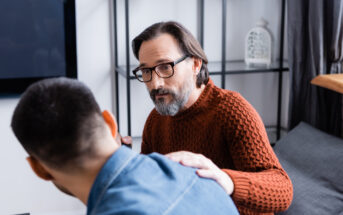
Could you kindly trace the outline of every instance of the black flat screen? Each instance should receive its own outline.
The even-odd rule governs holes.
[[[26,89],[28,85],[36,81],[44,78],[64,76],[77,78],[76,63],[75,4],[74,0],[0,0],[0,93],[20,93]]]

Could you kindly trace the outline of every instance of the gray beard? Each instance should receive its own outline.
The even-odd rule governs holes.
[[[175,116],[184,106],[187,102],[189,98],[190,94],[194,88],[194,84],[192,84],[191,80],[184,83],[179,93],[170,90],[164,89],[153,90],[150,94],[151,97],[155,105],[155,107],[158,113],[165,116]],[[172,97],[170,104],[166,104],[164,99],[163,98],[156,100],[155,97],[156,93],[169,93]]]
[[[168,104],[165,103],[164,99],[160,99],[154,102],[155,103],[155,107],[158,113],[162,114],[160,115],[165,115],[174,116],[182,109],[188,100],[190,93],[191,92],[186,92],[186,94],[181,97],[176,97],[174,93],[174,96],[172,93],[173,100]]]

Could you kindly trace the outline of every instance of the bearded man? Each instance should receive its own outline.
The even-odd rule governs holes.
[[[189,31],[180,24],[175,22],[162,22],[154,24],[146,29],[132,41],[133,52],[140,64],[133,72],[137,79],[145,84],[155,105],[145,124],[142,143],[142,153],[147,154],[153,152],[165,154],[171,159],[187,166],[198,168],[197,174],[203,177],[215,179],[233,199],[241,214],[273,214],[274,212],[286,210],[291,203],[293,195],[292,182],[281,166],[269,142],[263,122],[256,111],[239,93],[218,88],[209,77],[207,65],[208,61],[206,56],[199,43]]]

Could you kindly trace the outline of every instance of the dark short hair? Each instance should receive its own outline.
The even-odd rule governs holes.
[[[101,116],[101,111],[91,91],[82,83],[76,80],[65,78],[54,78],[40,81],[33,84],[25,91],[15,109],[12,119],[11,125],[14,132],[19,141],[27,152],[31,155],[45,162],[52,167],[61,169],[71,165],[76,166],[83,156],[92,154],[97,129],[104,125],[104,121]]]
[[[199,43],[191,33],[183,26],[179,23],[172,21],[167,22],[160,22],[152,25],[144,30],[143,32],[133,39],[132,43],[132,47],[135,57],[139,60],[139,51],[142,43],[149,40],[153,39],[158,36],[162,33],[167,33],[174,37],[177,41],[179,45],[180,50],[186,55],[198,58],[202,60],[202,67],[197,77],[196,84],[198,88],[203,84],[207,85],[209,78],[209,74],[207,66],[208,62],[207,58],[204,52]]]

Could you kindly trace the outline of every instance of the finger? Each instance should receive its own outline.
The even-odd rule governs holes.
[[[182,151],[178,152],[170,153],[166,156],[173,160],[173,161],[181,163],[182,165],[197,168],[202,168],[206,169],[213,168],[213,163],[211,160],[200,154],[197,154],[185,151]]]
[[[178,163],[180,162],[180,158],[178,157],[167,155],[166,156],[167,158],[175,162],[179,162]]]
[[[181,156],[185,156],[189,154],[190,154],[190,152],[184,151],[175,151],[177,152],[172,152],[164,155],[168,157]]]
[[[212,166],[210,164],[203,160],[199,159],[198,159],[192,158],[194,159],[184,159],[180,161],[181,164],[185,166],[201,169],[208,169]]]
[[[131,145],[132,143],[132,138],[129,136],[124,136],[126,137],[122,137],[121,140],[123,144]]]
[[[218,180],[218,177],[215,171],[211,169],[200,169],[196,171],[197,175],[203,178],[207,178],[212,179],[216,181]]]
[[[190,154],[184,151],[177,151],[179,152],[174,152],[164,155],[167,157],[172,160],[176,162],[179,162],[184,159],[189,159],[190,155]]]
[[[204,170],[200,169],[202,170],[197,170],[197,175],[198,173],[199,177],[211,179],[215,180],[225,191],[226,193],[230,195],[232,194],[234,189],[234,185],[232,179],[225,173],[218,171],[212,169],[208,170]]]
[[[166,157],[171,159],[171,158],[175,157],[175,154],[179,152],[173,152],[171,153],[165,154]]]

